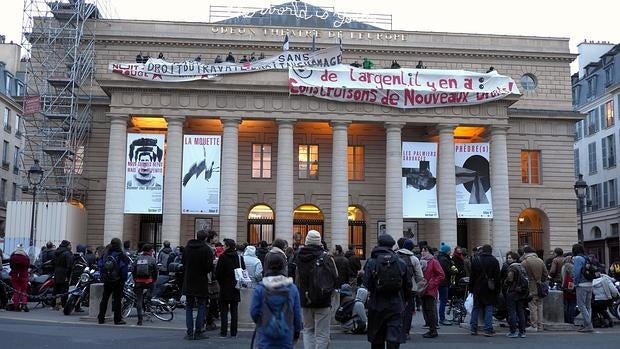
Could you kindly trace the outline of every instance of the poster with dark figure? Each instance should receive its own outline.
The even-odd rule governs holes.
[[[403,218],[438,218],[438,212],[436,186],[437,143],[409,142],[403,142],[402,147],[402,181],[403,203]]]
[[[187,214],[194,214],[198,213],[207,214],[219,214],[220,196],[220,167],[221,145],[221,136],[217,135],[184,135],[182,182],[182,213]]]
[[[165,135],[161,134],[145,134],[129,133],[127,136],[127,147],[125,199],[124,213],[136,213],[157,214],[162,212],[163,180],[164,154],[164,150]]]
[[[491,194],[490,169],[489,158],[489,143],[460,143],[455,145],[455,161],[457,218],[493,218]]]

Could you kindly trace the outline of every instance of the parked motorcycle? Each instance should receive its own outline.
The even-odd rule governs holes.
[[[80,308],[82,306],[89,307],[89,301],[90,285],[99,281],[99,274],[95,270],[85,266],[76,284],[69,287],[69,295],[63,311],[64,315],[70,315],[76,308]]]
[[[53,289],[55,281],[53,275],[45,274],[41,275],[39,274],[40,270],[34,266],[31,266],[30,276],[28,284],[27,297],[28,295],[28,302],[34,302],[48,306],[52,306],[54,304],[55,300],[53,293]],[[13,291],[9,274],[10,268],[7,263],[2,265],[1,281],[7,286],[5,286],[8,299],[11,299]]]
[[[179,263],[170,263],[168,267],[168,275],[159,275],[156,281],[154,288],[153,297],[159,298],[166,301],[169,307],[173,310],[177,307],[182,307],[183,305],[180,301],[182,296],[181,292],[182,288],[183,272],[183,266]]]

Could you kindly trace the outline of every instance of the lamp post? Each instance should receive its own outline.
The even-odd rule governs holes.
[[[38,159],[35,159],[33,164],[28,171],[28,180],[33,189],[32,196],[32,209],[31,220],[30,233],[29,244],[31,252],[34,254],[34,249],[33,251],[34,244],[35,222],[35,218],[36,198],[38,186],[41,184],[43,178],[44,170],[40,167]]]
[[[580,228],[578,232],[578,242],[582,244],[584,236],[583,225],[583,214],[585,209],[583,200],[586,198],[588,186],[586,182],[583,179],[583,175],[579,173],[577,180],[574,185],[574,190],[579,202],[580,224]]]

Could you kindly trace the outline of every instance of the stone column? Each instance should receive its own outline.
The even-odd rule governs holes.
[[[491,224],[491,244],[495,252],[501,253],[503,255],[510,250],[510,218],[509,195],[508,163],[507,152],[507,126],[491,126],[490,159],[491,193],[492,198],[493,216]]]
[[[391,235],[396,240],[402,236],[403,228],[403,207],[402,202],[403,198],[402,189],[402,155],[401,132],[404,123],[396,122],[389,122],[385,124],[386,132],[386,194],[385,198],[386,232]]]
[[[294,173],[294,166],[293,162],[294,156],[294,144],[293,140],[294,128],[294,120],[277,120],[278,126],[278,144],[276,182],[275,234],[275,237],[287,240],[287,241],[292,244],[294,199],[293,201],[294,189],[293,179]]]
[[[219,237],[221,242],[225,238],[229,238],[237,240],[238,206],[238,138],[240,118],[220,118],[223,125],[222,150],[221,173],[220,221],[220,228]]]
[[[349,202],[348,179],[348,168],[347,153],[348,139],[347,132],[349,122],[331,122],[333,135],[331,191],[331,229],[332,239],[331,246],[340,245],[345,249],[348,244],[348,206]]]
[[[438,125],[439,136],[438,157],[438,197],[439,219],[439,232],[440,242],[446,242],[451,246],[455,246],[457,241],[457,224],[456,201],[456,191],[454,145],[454,125]]]
[[[171,246],[179,246],[182,242],[180,241],[181,211],[181,198],[182,164],[183,130],[185,116],[174,116],[172,117],[165,117],[168,123],[168,127],[166,141],[165,166],[165,171],[163,193],[162,241],[166,240],[170,241]]]
[[[106,114],[110,120],[107,173],[106,184],[106,190],[104,216],[104,232],[102,244],[107,245],[114,236],[123,240],[124,203],[126,172],[126,157],[127,127],[128,115],[113,113]]]

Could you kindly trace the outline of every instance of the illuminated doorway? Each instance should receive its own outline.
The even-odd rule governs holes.
[[[320,232],[322,237],[324,232],[324,216],[319,208],[310,204],[304,204],[299,206],[294,210],[293,225],[293,245],[296,246],[303,245],[305,242],[306,235],[309,230],[316,230]]]
[[[535,250],[544,250],[549,248],[548,235],[544,233],[548,230],[548,222],[547,217],[543,211],[536,209],[529,208],[522,211],[518,217],[517,226],[518,248],[521,248],[525,245],[529,245]]]
[[[364,213],[361,209],[355,206],[348,206],[349,245],[353,246],[356,255],[361,259],[365,259],[366,253],[366,223]],[[343,250],[347,248],[347,246],[343,246]]]
[[[248,216],[247,227],[247,240],[249,245],[256,245],[265,240],[267,243],[271,244],[274,239],[275,233],[275,223],[273,210],[268,206],[263,204],[259,204],[252,207]]]

